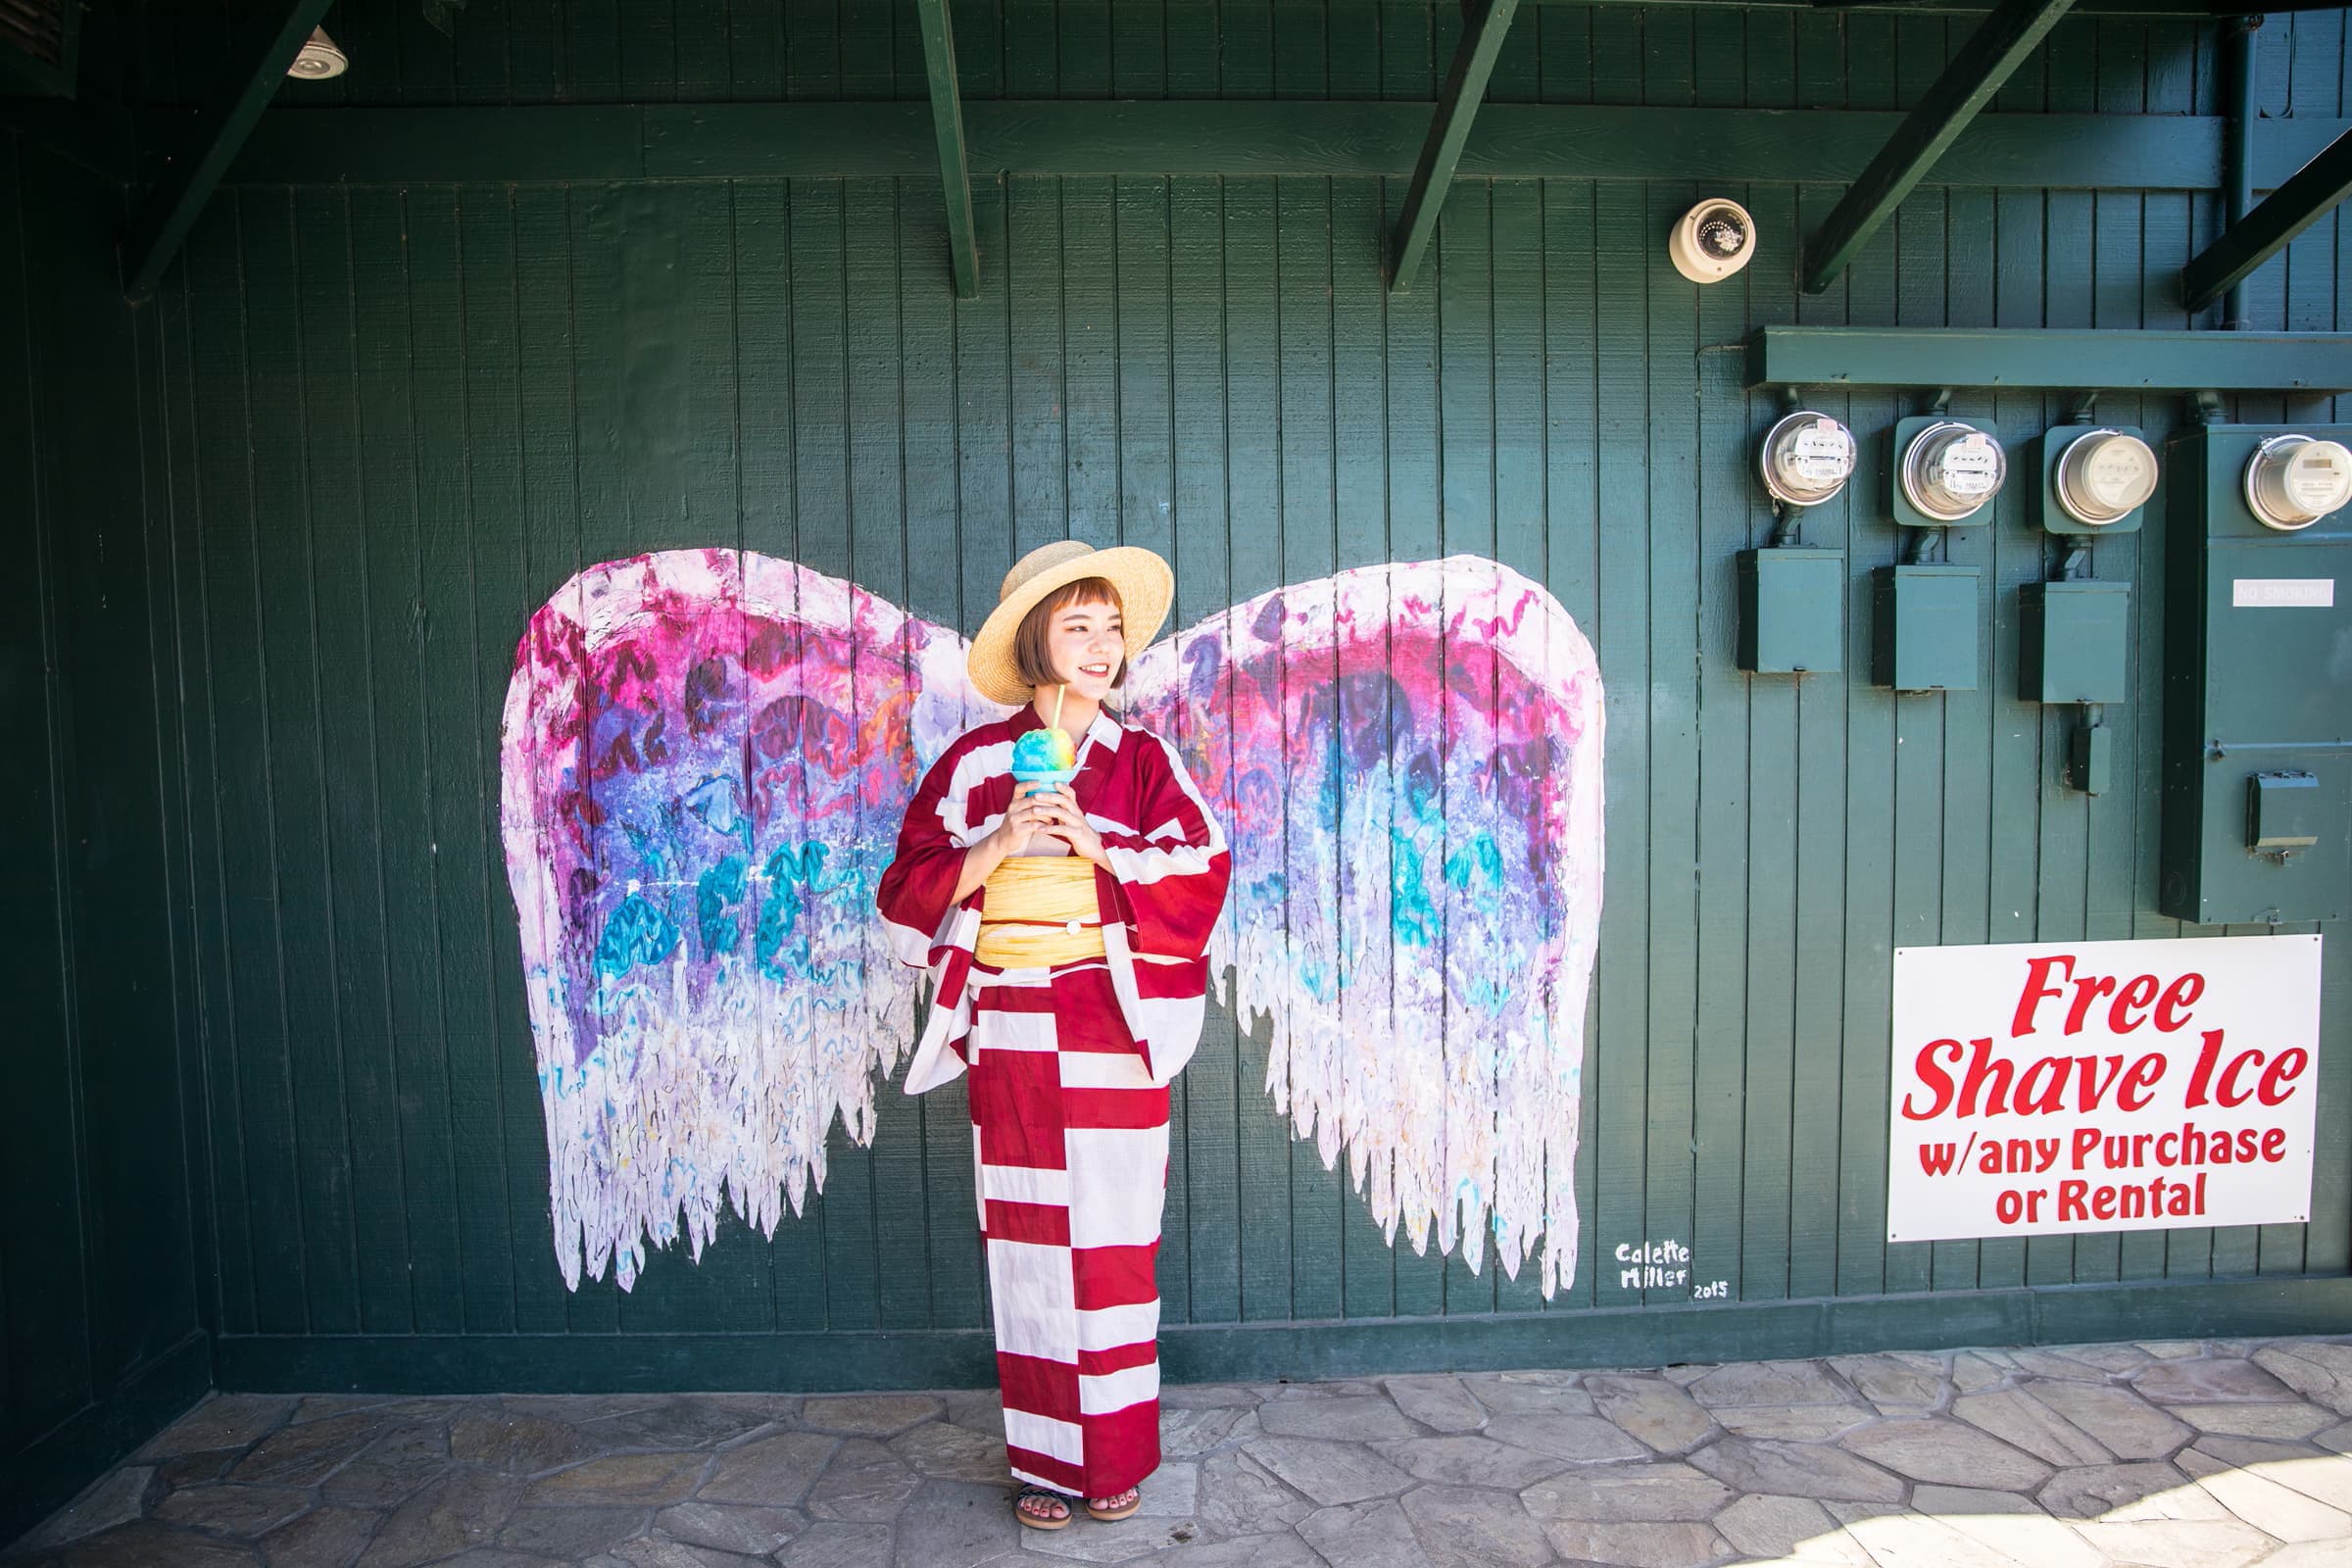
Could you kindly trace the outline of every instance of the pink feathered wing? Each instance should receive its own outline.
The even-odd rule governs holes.
[[[824,1176],[824,1138],[836,1114],[859,1142],[871,1141],[873,1073],[895,1067],[912,1025],[913,974],[889,959],[871,901],[903,807],[925,766],[965,727],[1004,712],[968,687],[961,638],[835,578],[749,552],[670,551],[583,570],[534,614],[518,650],[504,719],[502,816],[547,1122],[557,1256],[569,1286],[612,1261],[624,1289],[643,1267],[645,1243],[710,1240],[724,1197],[765,1233]],[[1544,1294],[1572,1275],[1583,1020],[1599,917],[1601,689],[1590,647],[1554,599],[1505,566],[1460,557],[1353,570],[1251,600],[1150,650],[1128,683],[1134,714],[1177,743],[1235,847],[1234,894],[1211,952],[1238,1009],[1274,1020],[1267,1090],[1331,1165],[1343,1147],[1380,1223],[1479,1264],[1490,1227],[1509,1271],[1543,1239]]]

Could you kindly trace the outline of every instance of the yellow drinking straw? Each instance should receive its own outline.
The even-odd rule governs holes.
[[[1057,686],[1056,703],[1049,728],[1059,730],[1059,718],[1063,702],[1066,697],[1066,683]]]

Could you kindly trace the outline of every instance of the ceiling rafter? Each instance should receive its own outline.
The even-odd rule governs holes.
[[[956,295],[964,299],[976,298],[979,287],[977,242],[968,170],[965,134],[948,0],[916,0],[928,77],[934,134],[946,204],[947,234]]]
[[[2186,265],[2180,273],[2185,309],[2191,314],[2204,310],[2352,194],[2352,132],[2346,130]]]
[[[2070,11],[2075,0],[2007,0],[1974,32],[1803,249],[1802,289],[1819,294],[1833,282],[2060,19]]]
[[[148,194],[134,216],[123,241],[127,297],[135,303],[151,297],[173,257],[279,88],[298,52],[328,10],[330,0],[292,0],[291,4],[259,15],[230,58],[235,63],[218,97],[206,109],[180,150],[172,156],[169,172]]]
[[[1464,30],[1420,153],[1396,232],[1390,289],[1396,293],[1407,292],[1436,231],[1445,199],[1519,0],[1476,0],[1466,8]]]

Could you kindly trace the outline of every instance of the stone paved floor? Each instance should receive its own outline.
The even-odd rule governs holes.
[[[1329,1383],[1169,1388],[1164,1402],[1165,1460],[1133,1520],[1025,1534],[1009,1513],[995,1395],[368,1397],[215,1396],[6,1554],[6,1563],[92,1568],[532,1567],[574,1562],[601,1568],[955,1568],[1020,1561],[1176,1562],[1194,1568],[1602,1563],[1641,1568],[1772,1561],[1863,1568],[2093,1568],[2103,1562],[2183,1568],[2352,1568],[2352,1338],[1968,1350],[1607,1372],[1538,1371]]]

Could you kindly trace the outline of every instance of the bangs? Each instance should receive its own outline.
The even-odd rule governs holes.
[[[1113,585],[1103,577],[1086,577],[1062,586],[1046,597],[1031,613],[1048,617],[1073,606],[1106,604],[1123,612],[1123,605]]]

